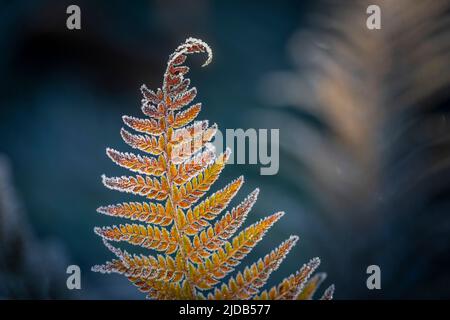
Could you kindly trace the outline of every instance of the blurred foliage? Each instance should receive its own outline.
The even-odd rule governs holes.
[[[319,3],[316,14],[308,27],[300,28],[289,41],[288,53],[296,69],[271,73],[264,79],[261,90],[263,99],[273,106],[283,108],[267,116],[269,123],[275,117],[284,123],[284,135],[281,140],[285,156],[292,159],[285,172],[295,184],[298,180],[288,171],[296,171],[304,178],[299,182],[312,199],[316,212],[320,212],[329,219],[338,237],[337,242],[330,242],[330,251],[335,252],[333,262],[340,271],[339,278],[347,280],[346,291],[353,287],[352,280],[363,284],[365,265],[379,264],[383,273],[383,291],[370,294],[362,284],[358,291],[358,296],[393,298],[445,297],[449,292],[441,285],[448,280],[449,259],[445,257],[450,248],[448,239],[450,220],[448,213],[449,204],[450,142],[448,135],[448,124],[450,76],[450,30],[449,17],[450,3],[444,0],[415,2],[407,1],[355,1],[353,5],[343,2],[326,0]],[[381,7],[382,30],[370,30],[365,27],[367,17],[365,9],[372,3]]]
[[[0,299],[38,299],[67,298],[71,296],[65,285],[65,277],[64,272],[67,259],[64,250],[57,241],[38,241],[34,235],[24,213],[24,209],[18,198],[12,182],[10,163],[4,155],[0,155]]]

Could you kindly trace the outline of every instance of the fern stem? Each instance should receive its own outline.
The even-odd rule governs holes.
[[[173,209],[173,221],[177,234],[179,241],[179,248],[182,258],[184,262],[184,271],[185,280],[189,288],[191,299],[195,299],[197,295],[196,294],[196,290],[189,276],[189,268],[187,256],[184,246],[182,245],[184,234],[183,230],[180,228],[178,219],[177,217],[178,207],[177,203],[173,201],[173,184],[171,175],[170,170],[172,161],[168,155],[168,145],[169,137],[167,117],[168,115],[168,109],[165,105],[164,122],[164,132],[163,134],[166,142],[165,147],[163,154],[166,162],[166,169],[164,174],[168,182],[169,190],[168,201],[171,201]],[[164,95],[163,102],[167,101],[166,91],[167,90],[163,89]]]

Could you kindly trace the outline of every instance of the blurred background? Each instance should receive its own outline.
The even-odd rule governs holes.
[[[199,118],[218,123],[219,128],[280,128],[280,170],[276,176],[260,176],[260,165],[228,165],[212,190],[216,190],[243,173],[247,182],[231,205],[238,203],[254,188],[260,187],[261,193],[247,224],[280,209],[287,213],[246,259],[243,265],[264,254],[291,234],[298,234],[301,240],[269,282],[272,286],[314,256],[322,259],[320,270],[328,273],[325,285],[336,284],[335,299],[450,298],[450,138],[449,134],[450,44],[450,2],[445,0],[263,1],[42,1],[2,1],[0,22],[0,298],[32,298],[139,299],[144,297],[122,276],[91,273],[90,267],[112,257],[92,230],[96,226],[111,225],[111,219],[95,212],[97,207],[131,199],[126,195],[107,190],[101,183],[100,175],[125,174],[106,157],[105,147],[130,152],[119,136],[122,114],[139,116],[141,99],[139,88],[142,83],[154,89],[160,86],[168,55],[190,35],[206,41],[214,51],[214,62],[205,69],[199,67],[203,57],[190,57],[191,79],[204,106]],[[82,272],[82,289],[70,291],[66,287],[66,267],[72,264],[80,265]],[[368,290],[366,268],[373,263],[381,267],[381,290]],[[81,30],[68,30],[66,9],[71,3],[81,7]],[[372,3],[381,7],[381,30],[368,30],[366,9]]]

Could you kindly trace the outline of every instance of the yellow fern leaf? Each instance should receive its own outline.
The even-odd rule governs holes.
[[[276,270],[289,252],[298,240],[297,236],[292,236],[263,258],[254,263],[250,266],[245,268],[243,273],[239,272],[236,277],[232,277],[228,282],[228,285],[223,285],[220,291],[217,287],[212,295],[212,293],[207,297],[210,299],[216,299],[220,300],[225,299],[229,300],[244,299],[248,299],[257,294],[260,288],[265,285],[271,273]]]
[[[179,187],[173,186],[172,192],[173,194],[173,201],[178,205],[183,208],[187,208],[197,202],[199,198],[203,196],[210,188],[212,184],[216,181],[224,167],[226,162],[229,158],[230,152],[228,149],[227,151],[221,154],[215,161],[215,162],[206,168],[200,173],[189,181]]]
[[[183,132],[179,134],[175,133],[176,137],[172,139],[169,148],[168,154],[170,159],[174,164],[178,164],[182,163],[193,156],[203,148],[204,148],[205,144],[211,140],[214,136],[217,130],[217,126],[215,124],[209,128],[195,129],[195,128],[183,130],[184,129],[177,129]],[[203,126],[206,122],[202,122],[201,125]],[[176,139],[180,139],[180,141],[176,141]],[[181,137],[182,139],[178,138]]]
[[[295,299],[302,290],[311,275],[320,264],[320,259],[314,257],[310,262],[306,264],[294,275],[292,275],[285,279],[277,286],[272,287],[269,291],[265,291],[261,293],[262,294],[255,299],[270,300],[290,300]]]
[[[195,87],[191,89],[181,93],[176,96],[172,99],[169,99],[167,105],[170,111],[171,110],[177,110],[184,106],[188,105],[188,104],[194,100],[197,94],[197,91]]]
[[[327,274],[323,273],[318,273],[308,280],[301,291],[296,298],[298,300],[311,300],[321,283],[325,280]]]
[[[173,122],[174,123],[170,123],[173,127],[174,128],[179,128],[184,126],[188,124],[194,120],[197,117],[201,110],[201,103],[197,103],[184,111],[177,113]]]
[[[111,189],[145,197],[153,202],[129,202],[101,207],[96,210],[105,215],[138,221],[144,224],[124,224],[98,228],[94,230],[102,239],[105,246],[117,257],[101,265],[94,266],[92,270],[97,272],[122,274],[149,298],[154,299],[243,299],[254,298],[293,299],[302,296],[310,297],[318,282],[306,282],[318,264],[318,260],[314,260],[280,285],[257,295],[269,276],[279,265],[298,239],[294,235],[263,258],[254,263],[221,285],[220,281],[240,263],[263,237],[266,232],[284,213],[279,212],[254,223],[236,235],[237,231],[244,222],[257,198],[259,190],[255,190],[236,207],[220,216],[222,212],[236,195],[245,180],[241,176],[197,204],[219,177],[230,155],[229,149],[216,157],[214,148],[210,142],[217,130],[217,125],[208,126],[208,121],[194,121],[201,110],[200,102],[189,106],[197,94],[197,89],[189,88],[191,80],[184,78],[189,68],[183,64],[189,54],[204,52],[208,57],[204,65],[210,64],[212,52],[208,45],[201,40],[189,38],[170,55],[162,86],[154,91],[143,85],[141,91],[143,95],[141,111],[147,118],[124,116],[123,121],[128,126],[141,134],[134,134],[122,128],[120,133],[123,139],[129,146],[152,155],[148,157],[107,148],[107,155],[118,165],[136,173],[136,176],[102,177],[104,185]],[[159,252],[156,256],[148,255],[132,255],[113,246],[109,241],[122,242]],[[327,299],[332,297],[334,287],[330,287],[321,298]],[[199,290],[209,290],[203,295]]]
[[[201,263],[203,262],[200,257],[207,258],[215,251],[219,249],[224,244],[227,239],[231,237],[242,224],[247,216],[253,205],[256,201],[259,190],[256,189],[237,207],[223,216],[222,219],[215,223],[214,228],[210,227],[206,230],[194,236],[192,243],[192,249],[189,243],[187,257],[194,262]],[[279,216],[276,214],[258,223],[252,225],[246,229],[231,242],[234,243],[242,238],[248,238],[249,241],[261,239],[264,233],[276,220]],[[239,244],[251,246],[251,242],[243,242]],[[238,245],[234,248],[237,249]]]
[[[114,241],[125,241],[135,245],[139,245],[145,248],[152,249],[159,251],[165,252],[168,254],[174,253],[178,246],[178,238],[173,227],[170,232],[163,228],[153,227],[149,225],[145,226],[136,224],[126,224],[124,225],[114,226],[110,227],[96,228],[94,230],[98,235],[107,240]]]
[[[187,144],[195,139],[195,138],[203,136],[208,128],[208,120],[202,121],[197,121],[193,124],[189,126],[174,130],[171,130],[171,136],[168,142],[172,144],[172,149],[176,148],[182,144]]]
[[[158,108],[152,105],[145,103],[142,107],[141,109],[144,114],[153,119],[160,119],[164,117],[164,112],[163,105],[159,105],[159,107]]]
[[[193,235],[199,232],[199,231],[210,224],[207,220],[211,220],[217,217],[217,216],[229,203],[239,190],[243,182],[243,176],[242,176],[232,182],[203,201],[193,209],[189,209],[186,214],[186,219],[180,222],[181,229],[189,235]],[[228,218],[231,215],[227,214]]]
[[[193,299],[191,292],[185,281],[181,286],[179,283],[167,282],[157,280],[153,279],[148,279],[137,277],[127,277],[141,292],[147,293],[147,298],[153,299],[164,300],[179,300],[181,299],[186,300]]]
[[[147,105],[147,103],[151,103],[155,105],[159,105],[162,101],[163,97],[163,93],[161,89],[159,89],[158,88],[157,93],[153,92],[150,88],[149,90],[145,84],[141,86],[141,92],[145,98],[143,102],[144,105]]]
[[[152,223],[157,225],[166,226],[171,224],[173,220],[173,207],[171,206],[171,202],[167,202],[165,209],[161,204],[149,203],[145,203],[131,202],[129,203],[125,203],[100,207],[97,210],[97,212],[107,215],[112,216],[123,218],[127,218],[131,220],[137,220],[143,222]]]
[[[176,185],[179,185],[185,183],[189,180],[197,175],[207,166],[211,164],[211,162],[215,160],[215,156],[214,151],[210,148],[205,148],[207,149],[198,155],[193,157],[185,162],[178,165],[172,164],[170,169],[172,180]]]
[[[165,116],[164,109],[164,105],[159,103],[157,107],[153,106],[149,100],[145,99],[144,101],[143,99],[143,104],[141,109],[144,114],[153,119],[160,119],[164,117]]]
[[[231,242],[226,242],[222,247],[218,247],[213,253],[200,246],[202,245],[195,242],[192,244],[185,238],[185,245],[187,254],[190,260],[199,264],[198,269],[193,272],[194,276],[194,284],[200,289],[208,288],[211,283],[215,284],[217,279],[221,279],[234,270],[234,269],[240,262],[253,248],[263,237],[269,228],[283,216],[284,212],[278,212],[248,227],[233,238]],[[214,242],[210,247],[217,246]],[[224,243],[217,239],[217,242]],[[209,255],[212,258],[208,259]]]
[[[131,176],[129,177],[124,176],[120,177],[115,177],[109,178],[105,176],[102,176],[103,182],[105,186],[111,189],[135,194],[145,196],[150,199],[163,200],[168,197],[168,192],[169,186],[167,181],[164,175],[161,179],[161,183],[157,178],[144,177],[138,175],[134,177]]]

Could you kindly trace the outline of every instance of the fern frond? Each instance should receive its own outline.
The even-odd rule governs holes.
[[[299,300],[311,300],[320,285],[326,278],[326,274],[324,273],[318,273],[311,278],[310,278],[304,286],[303,289],[298,295],[296,299]]]
[[[194,284],[201,289],[207,287],[206,283],[211,283],[218,279],[221,279],[234,270],[234,269],[240,262],[256,245],[263,237],[270,227],[284,215],[282,211],[260,221],[248,227],[242,231],[229,242],[225,241],[219,237],[210,236],[212,240],[208,242],[208,248],[199,241],[195,241],[191,244],[189,240],[185,238],[185,245],[188,258],[193,262],[199,264],[198,270],[195,271]]]
[[[138,149],[147,153],[154,155],[160,155],[164,150],[165,141],[163,135],[157,138],[146,135],[138,135],[132,134],[126,130],[122,128],[120,133],[123,140],[134,149]]]
[[[225,214],[223,218],[214,225],[214,228],[210,227],[205,231],[202,231],[199,235],[195,235],[193,239],[192,246],[188,244],[188,257],[194,262],[201,262],[200,257],[209,257],[213,251],[218,250],[225,242],[229,238],[234,234],[244,221],[253,204],[256,200],[258,190],[255,190],[249,197],[230,213]],[[278,220],[282,213],[265,218],[265,219],[250,226],[240,233],[232,242],[235,249],[229,252],[230,256],[227,258],[233,257],[240,248],[251,247],[259,241],[267,230]]]
[[[144,134],[133,134],[122,128],[121,135],[124,141],[133,148],[146,152],[152,156],[144,156],[107,149],[108,156],[118,165],[136,173],[136,176],[102,177],[104,185],[108,188],[145,197],[156,202],[127,202],[97,208],[98,213],[140,222],[145,224],[123,224],[97,228],[93,230],[103,239],[104,245],[117,257],[103,265],[94,266],[92,270],[97,272],[122,274],[150,299],[206,299],[198,290],[210,290],[208,297],[213,298],[247,299],[255,296],[297,241],[297,237],[293,236],[267,255],[237,274],[219,289],[214,290],[216,285],[239,264],[264,236],[267,231],[284,213],[280,212],[262,219],[246,228],[236,235],[257,199],[259,189],[255,189],[238,205],[219,217],[239,191],[244,181],[242,176],[234,180],[199,203],[219,177],[230,155],[229,149],[216,157],[214,147],[209,143],[217,131],[217,125],[208,126],[208,121],[194,121],[201,110],[201,103],[189,106],[197,94],[197,89],[189,88],[190,80],[183,77],[190,69],[183,64],[188,54],[203,52],[209,54],[204,66],[211,62],[212,52],[208,45],[200,40],[189,37],[169,58],[162,87],[154,91],[142,85],[141,90],[143,95],[141,112],[149,118],[142,119],[125,115],[122,120],[131,128]],[[111,245],[110,241],[126,243],[159,252],[156,256],[146,255],[132,255]],[[304,285],[295,278],[291,285]]]
[[[325,291],[320,300],[332,300],[334,295],[335,287],[334,285],[330,285]]]
[[[260,288],[265,285],[271,273],[276,270],[289,252],[298,240],[298,236],[292,236],[278,247],[264,257],[251,265],[245,268],[243,273],[239,272],[236,277],[232,277],[228,282],[228,286],[224,284],[220,290],[216,288],[213,295],[211,292],[208,296],[209,299],[226,300],[248,299],[257,294]]]
[[[123,218],[127,218],[131,220],[137,220],[143,222],[152,223],[157,225],[166,226],[171,224],[173,220],[172,212],[173,208],[170,201],[168,201],[165,207],[160,204],[150,203],[141,203],[135,202],[125,203],[100,207],[96,211],[106,215]]]
[[[180,221],[180,227],[189,235],[193,235],[197,233],[209,224],[208,220],[214,219],[226,207],[239,190],[243,182],[243,175],[241,177],[232,182],[222,189],[218,191],[208,198],[203,201],[193,209],[189,209],[186,214],[186,218],[187,219]],[[230,224],[239,220],[235,220],[239,218],[239,214],[235,213],[236,210],[233,210],[233,214],[231,216],[228,212],[224,218],[230,220],[234,217],[235,221],[230,221]],[[248,212],[253,204],[256,200],[257,194],[255,194],[252,200],[245,200],[252,203],[246,205],[250,207],[247,211]],[[243,203],[239,206],[242,207]]]
[[[200,197],[201,197],[209,190],[212,185],[218,178],[225,165],[225,164],[228,159],[230,154],[229,149],[227,151],[218,156],[216,160],[212,164],[207,167],[200,173],[189,181],[179,187],[173,186],[172,190],[173,200],[176,204],[183,208],[187,208],[196,203]]]
[[[107,154],[111,159],[115,163],[134,172],[148,175],[161,176],[166,170],[166,163],[163,157],[159,156],[157,159],[144,156],[136,155],[129,153],[123,153],[107,147]]]
[[[124,225],[100,228],[95,228],[94,231],[103,238],[110,241],[125,241],[131,244],[138,245],[142,247],[159,251],[165,252],[168,254],[174,253],[178,246],[178,242],[176,236],[175,230],[173,227],[170,232],[164,228],[153,227],[149,225],[145,226],[136,224],[126,224]]]
[[[168,196],[169,190],[168,192],[169,186],[166,178],[162,177],[160,182],[157,178],[145,177],[138,175],[134,177],[133,176],[125,177],[127,176],[117,177],[110,177],[102,176],[103,184],[107,187],[111,189],[123,192],[132,193],[138,195],[145,196],[150,199],[163,200]]]
[[[182,285],[178,283],[160,281],[153,279],[145,279],[138,277],[127,277],[141,292],[147,293],[147,298],[151,299],[168,300],[187,300],[195,298],[191,294],[191,292],[185,281]]]
[[[206,145],[204,151],[181,164],[178,165],[172,164],[170,170],[173,182],[177,185],[183,184],[200,173],[205,167],[209,165],[214,161],[216,157],[214,151],[214,147],[211,145]]]
[[[187,133],[188,138],[183,139],[181,142],[175,143],[170,143],[168,153],[171,160],[174,164],[180,164],[189,159],[198,152],[204,148],[205,144],[211,140],[214,136],[217,130],[216,124],[207,129],[202,130],[197,134],[193,134]]]
[[[259,189],[255,189],[250,195],[235,208],[233,208],[231,212],[227,212],[219,221],[215,223],[214,228],[214,233],[222,239],[227,239],[232,236],[245,220],[247,216],[257,199],[259,193]]]
[[[256,299],[269,300],[290,300],[295,299],[302,290],[311,275],[320,264],[320,258],[313,258],[310,262],[306,264],[294,275],[292,275],[285,279],[278,285],[273,287],[268,291],[263,291]]]
[[[140,255],[141,256],[135,255],[127,258],[128,265],[119,259],[114,259],[103,265],[94,266],[94,271],[102,273],[116,273],[123,274],[128,277],[138,277],[141,279],[158,279],[158,281],[170,281],[174,283],[181,281],[183,277],[183,274],[181,264],[181,258],[174,259],[170,256],[163,257],[162,255],[158,255],[157,257]]]

